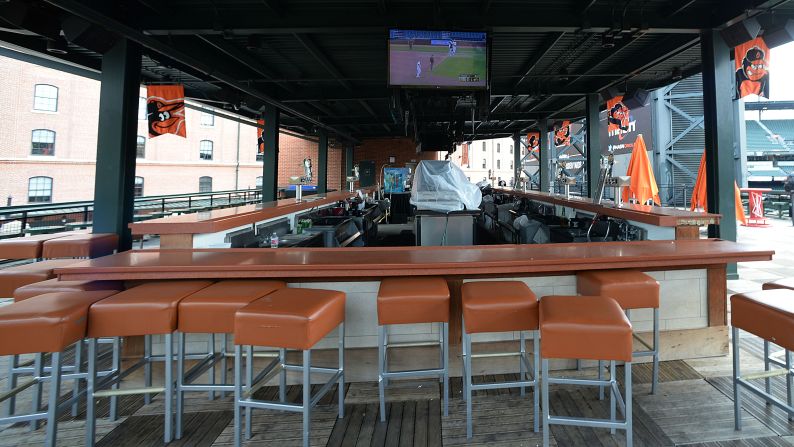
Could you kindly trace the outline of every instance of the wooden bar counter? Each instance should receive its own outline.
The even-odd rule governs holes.
[[[626,203],[617,208],[612,201],[605,200],[600,204],[594,204],[591,198],[577,196],[565,197],[564,195],[537,191],[526,191],[509,188],[494,188],[494,192],[525,198],[531,200],[578,210],[590,213],[636,222],[642,224],[659,227],[670,227],[675,229],[675,239],[700,239],[699,230],[701,226],[719,223],[720,215],[672,208],[633,204]]]
[[[155,234],[160,235],[160,247],[166,249],[193,249],[194,237],[199,234],[207,234],[230,230],[238,227],[281,217],[309,210],[313,208],[330,205],[338,201],[350,198],[354,194],[346,191],[338,191],[320,195],[305,196],[303,200],[299,202],[294,198],[237,207],[167,217],[129,224],[133,235]],[[361,191],[369,192],[368,188]]]

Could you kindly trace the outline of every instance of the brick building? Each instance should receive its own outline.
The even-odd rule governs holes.
[[[100,86],[98,81],[0,56],[0,205],[87,200],[93,199]],[[149,140],[143,107],[139,114],[138,135],[138,155],[136,171],[136,195],[158,195],[253,188],[261,182],[262,162],[256,160],[256,128],[192,109],[186,109],[187,139],[168,134]],[[282,133],[280,137],[279,168],[279,185],[287,185],[288,176],[302,174],[302,158],[312,158],[316,166],[318,149],[316,143]],[[329,152],[328,187],[335,189],[342,187],[343,149],[330,147]],[[141,101],[145,103],[145,88],[141,88]]]
[[[502,138],[489,140],[480,140],[467,144],[457,145],[454,153],[450,155],[450,159],[461,167],[471,182],[476,183],[486,179],[495,179],[494,184],[498,184],[499,180],[503,180],[509,185],[514,184],[514,142],[512,138]],[[464,151],[468,151],[468,160],[464,159]],[[524,149],[520,148],[521,158],[525,153]]]

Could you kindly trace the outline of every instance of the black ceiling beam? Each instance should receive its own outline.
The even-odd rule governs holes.
[[[349,81],[345,80],[345,76],[341,72],[329,58],[325,54],[313,40],[310,36],[299,34],[293,35],[307,51],[347,90],[353,90],[353,86]]]
[[[288,113],[336,134],[343,138],[356,141],[353,137],[346,133],[334,128],[303,113],[288,105],[281,103],[271,96],[242,82],[222,71],[224,67],[211,66],[201,59],[180,51],[161,41],[104,14],[89,6],[74,0],[44,0],[48,3],[70,13],[110,30],[149,49],[162,54],[179,63],[190,67],[222,82],[237,90],[257,98]]]
[[[581,6],[579,12],[581,14],[586,14],[589,10],[596,2],[596,0],[581,0]]]
[[[564,32],[560,32],[549,37],[541,48],[531,56],[526,67],[525,67],[518,73],[522,76],[514,83],[514,88],[518,88],[519,86],[524,80],[537,66],[560,41],[564,37],[565,33]]]
[[[29,49],[15,45],[7,44],[8,48],[0,47],[0,56],[6,57],[68,73],[84,77],[95,80],[100,80],[100,73],[101,63],[95,63],[93,69],[88,68],[83,64],[77,65],[57,57],[45,53],[35,52]],[[4,39],[0,35],[0,40]]]
[[[278,16],[281,17],[285,15],[284,7],[279,0],[261,0],[262,2],[267,8]]]
[[[694,4],[697,0],[679,0],[671,2],[664,12],[664,17],[670,18],[682,12]]]
[[[568,75],[574,78],[566,84],[567,88],[579,81],[585,76],[595,72],[603,63],[616,56],[638,41],[640,36],[624,36],[619,45],[611,50],[609,54],[605,56],[602,54],[598,54],[583,64],[585,67],[589,67],[585,72],[580,75]]]

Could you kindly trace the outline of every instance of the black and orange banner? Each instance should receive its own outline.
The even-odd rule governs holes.
[[[735,55],[736,99],[742,98],[748,95],[754,94],[762,97],[769,98],[769,80],[770,52],[763,38],[759,37],[735,47],[734,51]]]
[[[165,134],[174,134],[182,137],[186,137],[185,115],[185,102],[184,87],[181,85],[151,85],[147,87],[147,112],[149,135],[150,139]]]
[[[565,120],[559,125],[555,126],[554,133],[554,143],[556,147],[563,147],[571,145],[571,133],[570,124],[571,124],[569,120]]]
[[[540,147],[540,132],[529,132],[527,135],[527,144],[528,152],[538,154]]]
[[[623,95],[619,96],[616,96],[607,101],[606,105],[608,128],[607,128],[609,136],[617,135],[619,140],[623,140],[624,136],[629,130],[631,122],[631,116],[630,111],[623,102]]]
[[[257,155],[263,155],[265,151],[265,145],[263,133],[264,129],[263,128],[265,123],[263,119],[259,119],[257,122]]]

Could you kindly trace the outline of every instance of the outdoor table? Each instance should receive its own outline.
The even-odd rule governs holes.
[[[767,224],[764,212],[763,193],[772,191],[772,188],[741,188],[740,191],[748,193],[749,203],[749,215],[746,226],[751,227],[766,226]]]

